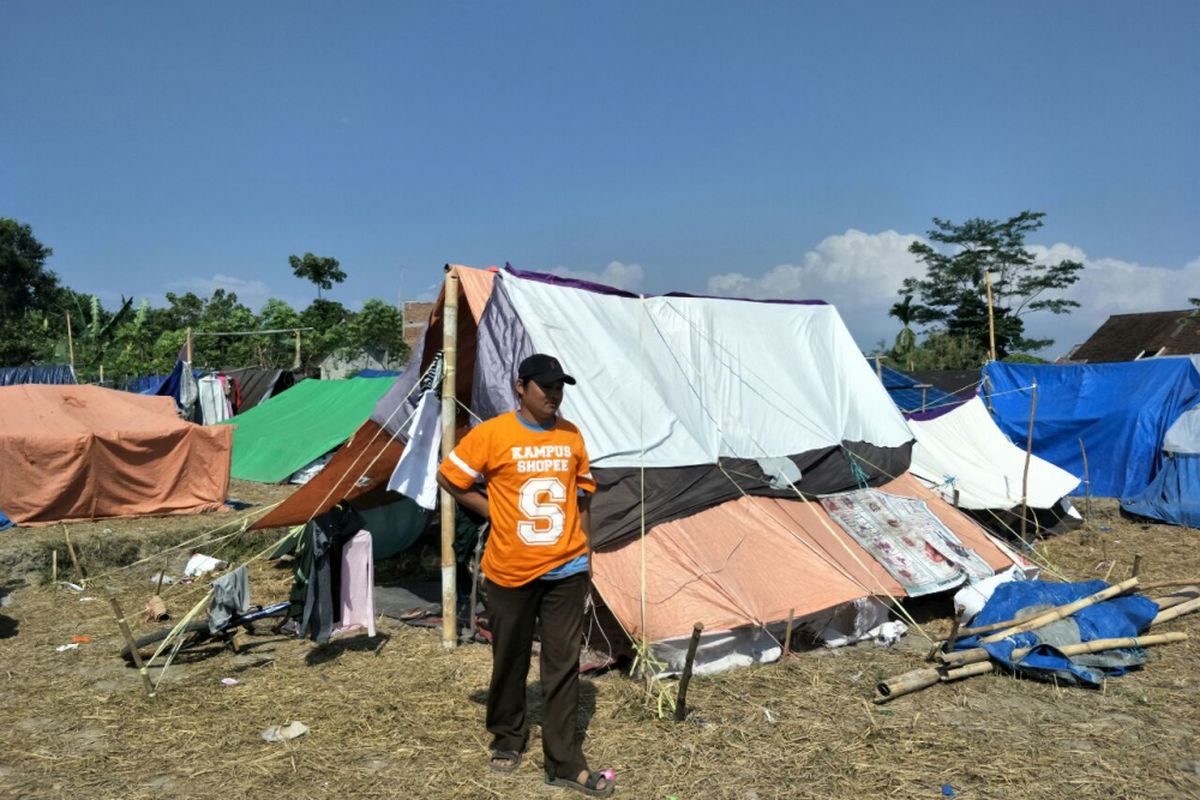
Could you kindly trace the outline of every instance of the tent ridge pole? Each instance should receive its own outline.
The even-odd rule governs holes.
[[[441,454],[444,461],[455,445],[457,344],[459,277],[448,263],[445,268],[443,311],[443,361],[441,421],[442,429]],[[442,644],[445,649],[453,649],[457,646],[456,593],[456,572],[454,551],[455,515],[455,502],[448,492],[440,489],[441,529],[442,614],[443,618]]]

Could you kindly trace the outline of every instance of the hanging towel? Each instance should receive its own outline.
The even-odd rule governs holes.
[[[369,531],[361,530],[343,546],[341,570],[341,601],[340,628],[347,628],[359,625],[365,627],[369,636],[375,637],[375,618],[373,572],[372,537]]]
[[[422,396],[411,421],[402,431],[402,435],[407,438],[407,443],[386,488],[412,498],[420,507],[430,510],[435,508],[438,492],[436,477],[441,439],[440,412],[438,400],[433,391],[426,391]]]

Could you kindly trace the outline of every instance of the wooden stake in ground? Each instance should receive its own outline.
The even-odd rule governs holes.
[[[452,267],[447,264],[445,268],[444,296],[442,321],[443,331],[443,365],[441,420],[442,430],[442,459],[448,458],[455,444],[457,355],[457,342],[459,279]],[[443,616],[442,643],[447,650],[457,646],[456,605],[457,601],[455,556],[453,548],[455,527],[455,501],[443,488],[440,492],[441,514],[442,612]]]
[[[1038,387],[1036,381],[1032,384],[1030,414],[1022,484],[1022,504],[1020,538],[1023,544],[1029,547],[1029,541],[1026,535],[1028,511],[1028,479],[1031,460]]]
[[[71,316],[69,310],[66,314],[66,322],[68,338],[68,351],[70,364],[73,371],[75,364]]]
[[[141,658],[122,609],[116,597],[111,597],[110,602],[118,625],[134,662],[142,679],[146,691],[151,700],[155,697],[156,693],[148,675],[148,671]]]
[[[64,524],[65,546],[73,566],[74,572],[78,582],[82,585],[84,578],[83,571],[70,539],[69,532]]]
[[[674,716],[675,722],[683,721],[686,717],[686,701],[687,691],[692,674],[698,644],[703,630],[703,623],[696,622],[689,643],[683,671],[681,675]]]
[[[1140,569],[1142,561],[1142,554],[1135,554],[1134,561],[1131,570],[1130,577],[1134,577],[1138,576]]]
[[[789,612],[786,625],[785,637],[783,647],[782,657],[787,657],[790,653],[790,643],[792,635],[792,631],[794,620],[794,607]]]

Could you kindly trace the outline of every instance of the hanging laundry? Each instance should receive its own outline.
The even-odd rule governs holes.
[[[361,530],[344,545],[342,553],[341,578],[341,607],[339,631],[360,627],[365,628],[369,636],[374,637],[376,632],[375,628],[373,548],[372,536],[369,531]]]
[[[441,440],[440,412],[438,399],[433,391],[426,391],[422,396],[410,422],[400,434],[407,439],[407,443],[388,484],[388,489],[412,498],[417,504],[430,511],[435,508],[438,491],[436,476]]]

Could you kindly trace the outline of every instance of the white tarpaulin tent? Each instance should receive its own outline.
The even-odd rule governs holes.
[[[909,427],[916,440],[913,450],[910,471],[928,484],[944,498],[952,501],[956,488],[960,507],[973,510],[1013,508],[1022,504],[1022,486],[1026,454],[1006,437],[987,412],[981,399],[976,397],[949,411],[927,420],[909,419]],[[1081,479],[1043,459],[1033,456],[1030,461],[1028,485],[1028,506],[1035,509],[1050,509],[1078,486]]]
[[[580,382],[564,395],[563,414],[582,428],[594,467],[668,467],[715,463],[720,459],[778,457],[860,441],[883,447],[899,447],[912,439],[903,419],[858,349],[834,306],[824,304],[762,303],[696,297],[625,297],[554,285],[504,274],[503,285],[536,351],[555,353]]]

